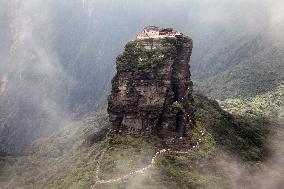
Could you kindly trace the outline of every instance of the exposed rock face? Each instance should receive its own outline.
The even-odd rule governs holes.
[[[185,136],[194,126],[194,113],[192,103],[192,82],[190,78],[189,62],[192,50],[192,40],[184,36],[180,36],[175,38],[153,39],[148,39],[131,41],[126,45],[124,53],[117,57],[117,73],[112,82],[112,92],[108,100],[108,110],[110,121],[112,125],[112,132],[125,134],[138,135],[145,135],[156,134],[165,137],[178,137]]]

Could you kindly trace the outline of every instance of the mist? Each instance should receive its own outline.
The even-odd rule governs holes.
[[[50,18],[52,14],[51,7],[48,3],[29,1],[9,1],[7,2],[1,2],[1,7],[6,7],[1,19],[5,26],[1,27],[1,36],[3,44],[6,48],[1,49],[1,65],[0,74],[2,78],[0,106],[1,110],[1,151],[6,152],[19,152],[27,144],[39,136],[45,136],[58,127],[66,120],[68,116],[64,109],[64,103],[61,95],[65,90],[63,84],[63,80],[73,81],[65,73],[59,62],[55,51],[51,49],[50,41],[52,24]]]
[[[109,92],[111,79],[115,72],[115,57],[121,53],[126,42],[134,38],[136,33],[148,25],[157,25],[161,27],[172,27],[192,37],[194,42],[194,49],[191,62],[192,76],[194,80],[202,80],[210,75],[216,74],[217,70],[222,70],[233,65],[224,64],[228,59],[215,59],[223,51],[227,48],[226,44],[233,46],[237,42],[255,37],[265,31],[265,40],[278,40],[280,36],[283,36],[284,2],[280,0],[161,0],[146,1],[142,0],[62,0],[58,1],[54,0],[47,1],[41,0],[0,0],[0,7],[0,153],[19,153],[35,139],[49,135],[69,123],[99,109],[103,105]],[[272,186],[277,186],[281,180],[277,175],[283,173],[283,169],[277,169],[277,165],[272,163],[265,169],[268,175],[255,174],[260,184],[263,179],[271,178],[270,185],[261,184],[255,188],[267,189]],[[247,170],[240,168],[239,163],[231,164],[225,158],[220,167],[237,167],[230,170],[229,176],[239,175],[241,179]],[[278,145],[281,153],[276,155],[270,162],[276,162],[283,165],[281,158],[283,145]],[[284,43],[280,42],[279,47],[283,47]]]
[[[283,166],[284,162],[283,153],[284,155],[283,147],[284,143],[282,139],[284,134],[283,125],[283,120],[279,120],[278,125],[276,129],[268,142],[268,146],[270,147],[270,156],[264,163],[260,163],[256,165],[248,165],[244,163],[238,159],[229,154],[222,152],[219,153],[223,155],[221,155],[215,160],[217,166],[220,171],[224,173],[224,176],[228,179],[231,184],[231,188],[236,189],[240,188],[259,189],[279,189],[283,188],[284,180],[283,173],[284,175],[284,170]],[[216,173],[212,172],[209,174],[213,175]]]

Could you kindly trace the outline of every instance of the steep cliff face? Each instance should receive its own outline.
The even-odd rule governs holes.
[[[112,125],[112,132],[116,133],[136,135],[143,135],[147,136],[151,134],[156,134],[163,137],[182,137],[187,135],[194,126],[194,113],[192,105],[193,100],[192,95],[192,82],[190,78],[189,62],[192,50],[192,40],[185,36],[179,36],[174,38],[152,39],[137,40],[129,42],[126,46],[124,52],[117,57],[117,73],[113,79],[112,84],[112,92],[108,100],[108,110],[110,121]]]

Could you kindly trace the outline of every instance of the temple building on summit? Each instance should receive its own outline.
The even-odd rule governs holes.
[[[147,26],[149,27],[145,27],[143,31],[138,33],[136,37],[136,39],[156,38],[173,37],[179,36],[183,34],[179,32],[174,30],[173,28],[169,28],[161,29],[159,27],[153,26]]]

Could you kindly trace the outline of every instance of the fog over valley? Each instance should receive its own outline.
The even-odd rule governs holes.
[[[231,119],[226,113],[218,113],[216,124],[222,121],[230,126],[229,121],[235,124],[234,129],[240,136],[228,141],[239,140],[245,134],[244,141],[251,137],[255,141],[243,146],[257,145],[267,148],[263,155],[257,147],[250,153],[251,157],[260,156],[248,160],[261,162],[260,168],[252,163],[248,166],[237,156],[233,158],[230,153],[218,147],[213,149],[220,150],[220,156],[214,151],[214,165],[208,169],[207,175],[215,177],[214,166],[224,172],[232,188],[280,189],[284,184],[283,138],[284,134],[283,128],[284,112],[283,102],[284,82],[284,1],[278,0],[141,0],[0,0],[0,181],[0,188],[17,188],[15,180],[27,180],[14,177],[15,170],[27,171],[20,163],[13,167],[12,162],[27,162],[26,159],[8,161],[9,166],[3,166],[1,156],[17,158],[24,154],[28,156],[46,148],[55,153],[53,147],[47,148],[48,144],[62,144],[58,153],[64,156],[74,149],[78,141],[85,141],[85,135],[96,136],[101,139],[100,133],[95,135],[91,131],[97,131],[108,120],[106,115],[101,116],[101,111],[105,112],[108,97],[111,93],[113,85],[112,78],[117,73],[116,64],[117,57],[123,53],[125,45],[147,26],[157,26],[161,28],[173,28],[191,38],[193,42],[193,49],[190,61],[190,69],[194,92],[218,101],[222,108],[233,115]],[[52,166],[51,160],[56,155],[47,153],[43,156],[35,154],[38,162],[46,157],[46,167]],[[134,188],[145,181],[139,177],[132,180],[126,188]],[[223,111],[208,100],[202,107],[210,107],[210,111]],[[27,185],[23,188],[44,188],[43,185]],[[237,123],[248,128],[243,132],[237,129]],[[75,133],[67,126],[79,124]],[[58,167],[63,166],[72,159],[65,158]],[[65,188],[80,188],[79,186],[67,183]],[[104,147],[103,143],[93,149],[94,153]],[[227,186],[225,182],[218,180],[216,186]],[[50,174],[46,172],[40,174],[32,172],[42,178]],[[94,122],[87,117],[92,116],[99,112]],[[254,131],[259,135],[252,137],[249,133]],[[61,184],[70,181],[65,176]],[[259,120],[259,116],[264,120],[256,123],[251,120]],[[263,136],[267,134],[266,142],[262,143]],[[86,153],[88,157],[93,154],[84,151],[81,155]],[[37,146],[38,142],[44,144],[42,148]],[[1,173],[13,173],[7,177]],[[260,130],[269,126],[269,130]],[[219,139],[227,144],[226,139]],[[242,151],[240,156],[247,156]],[[207,186],[195,188],[211,188]],[[235,118],[241,121],[231,121]],[[95,155],[96,162],[99,156]],[[228,130],[228,135],[233,133]],[[113,154],[108,157],[117,156]],[[264,160],[260,160],[262,155]]]

